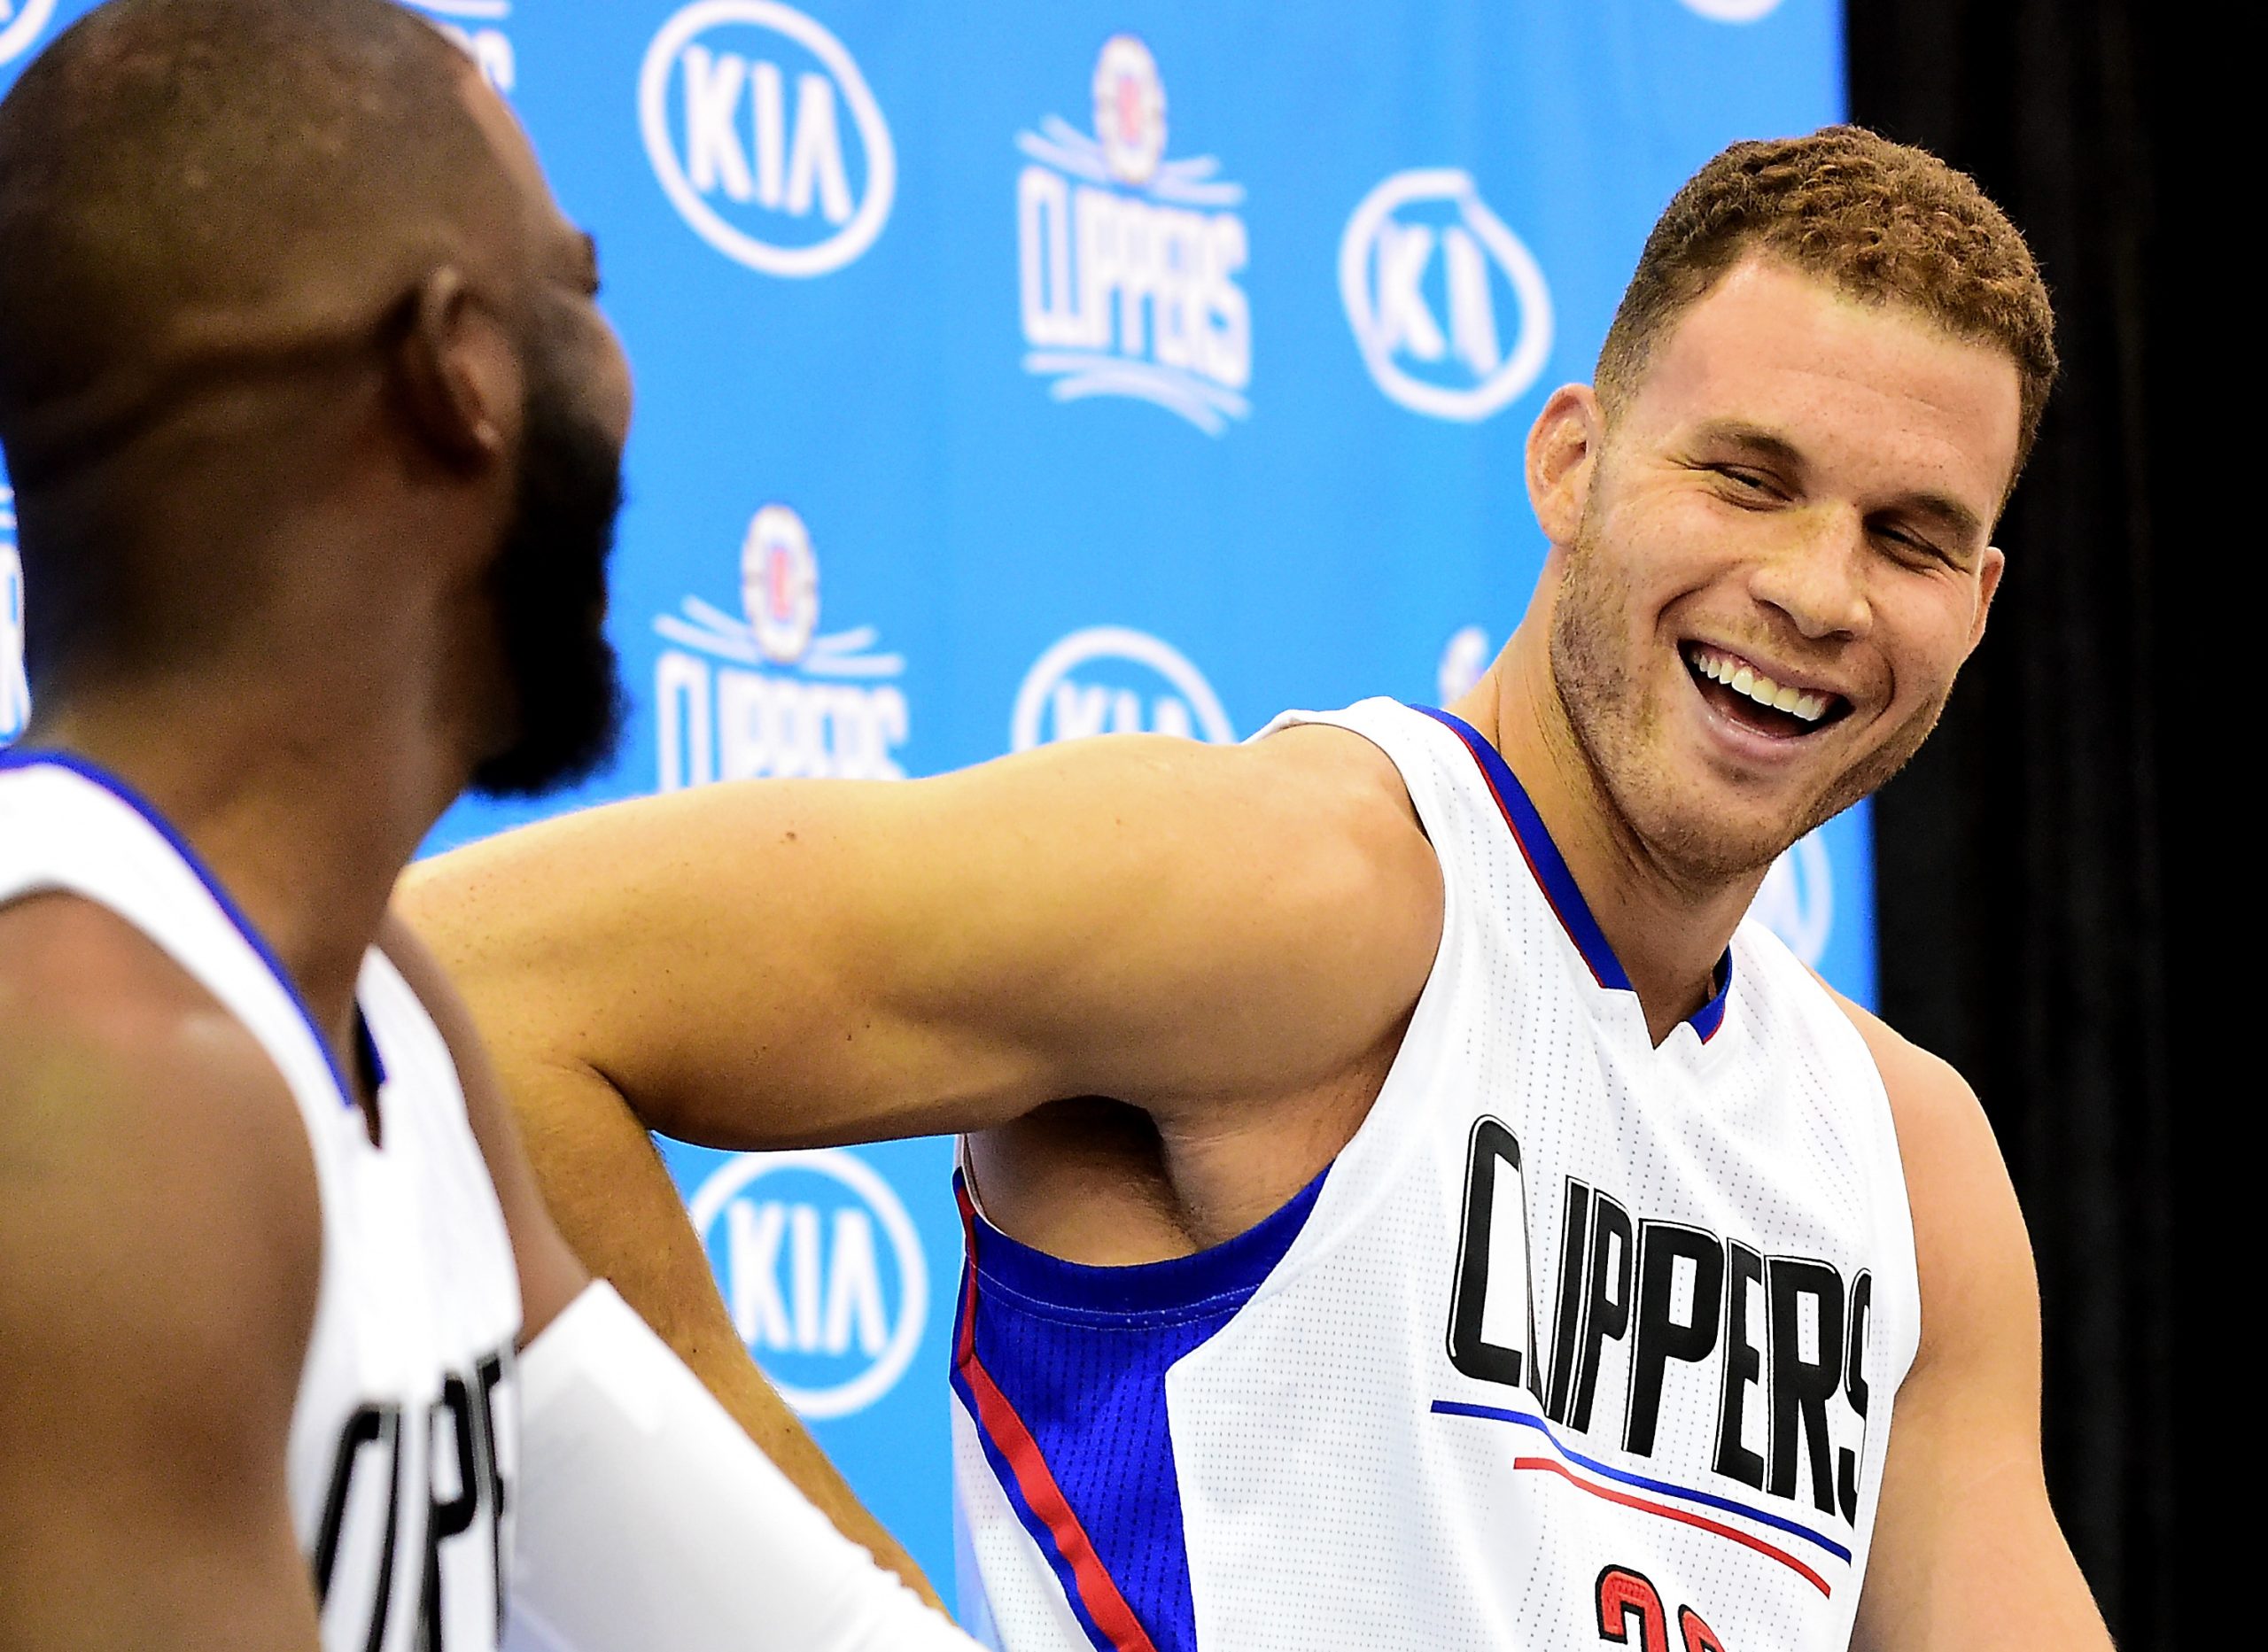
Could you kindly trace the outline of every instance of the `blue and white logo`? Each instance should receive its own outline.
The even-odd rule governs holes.
[[[897,169],[892,139],[882,111],[854,59],[836,37],[807,15],[775,0],[697,0],[669,19],[649,47],[640,81],[639,110],[645,150],[665,194],[690,227],[715,250],[750,268],[779,277],[812,277],[837,270],[864,254],[881,233],[890,213]]]
[[[52,16],[55,0],[0,0],[0,66],[4,66],[29,50]]]
[[[655,670],[659,790],[669,791],[716,780],[769,777],[899,779],[905,773],[895,755],[909,735],[908,702],[896,682],[906,668],[902,655],[874,651],[879,636],[872,625],[819,635],[819,566],[804,520],[788,506],[772,502],[756,512],[742,539],[738,567],[738,617],[695,595],[684,598],[679,613],[657,617],[654,630],[665,641]]]
[[[865,1409],[891,1391],[920,1347],[928,1309],[928,1269],[917,1231],[898,1196],[870,1165],[846,1149],[738,1155],[711,1175],[689,1201],[688,1214],[707,1248],[736,1330],[784,1400],[804,1418],[836,1419]]]
[[[461,44],[491,85],[508,97],[517,85],[517,61],[512,41],[503,26],[510,20],[513,0],[407,0],[413,8],[433,18],[438,27]]]
[[[23,655],[25,620],[25,587],[16,541],[12,490],[0,485],[0,745],[12,741],[20,734],[29,719],[30,700]]]
[[[1242,186],[1216,178],[1220,162],[1209,155],[1168,160],[1166,92],[1150,49],[1134,35],[1119,35],[1105,42],[1092,79],[1093,136],[1053,115],[1017,136],[1027,160],[1017,184],[1021,316],[1027,373],[1052,380],[1051,394],[1060,401],[1114,395],[1153,401],[1216,437],[1250,413],[1251,338],[1247,297],[1236,278],[1247,262]]]
[[[1379,389],[1402,407],[1440,419],[1474,423],[1501,411],[1536,380],[1549,361],[1554,332],[1552,304],[1542,271],[1526,247],[1480,198],[1469,173],[1439,167],[1397,173],[1372,190],[1353,213],[1342,235],[1338,268],[1342,302],[1363,361]]]
[[[1832,934],[1835,912],[1832,870],[1829,856],[1819,832],[1813,832],[1789,848],[1771,866],[1750,910],[1806,965],[1815,966],[1825,955]]]
[[[1150,733],[1228,744],[1237,738],[1221,702],[1200,671],[1181,652],[1154,635],[1124,627],[1107,626],[1084,629],[1067,636],[1045,651],[1024,677],[1012,714],[1011,748],[1017,750],[1105,733]]]

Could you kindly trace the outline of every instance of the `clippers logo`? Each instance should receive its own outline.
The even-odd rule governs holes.
[[[705,1242],[736,1330],[785,1400],[805,1418],[840,1418],[868,1408],[896,1386],[919,1347],[927,1321],[928,1290],[925,1257],[910,1216],[888,1183],[854,1152],[835,1149],[738,1156],[711,1175],[689,1202],[690,1220]]]
[[[803,657],[812,640],[819,614],[819,571],[808,533],[801,518],[789,508],[774,504],[761,508],[752,521],[742,548],[742,585],[743,605],[758,648],[768,662],[792,665]]]
[[[1051,393],[1059,401],[1116,395],[1149,400],[1215,436],[1249,414],[1250,327],[1247,298],[1235,278],[1247,262],[1247,227],[1233,209],[1245,198],[1242,186],[1216,179],[1220,162],[1208,156],[1167,160],[1167,97],[1152,53],[1138,37],[1121,34],[1105,43],[1092,80],[1094,136],[1052,115],[1016,139],[1028,160],[1017,181],[1021,299],[1026,372],[1052,380]]]
[[[656,666],[659,790],[668,791],[721,779],[772,777],[903,779],[894,751],[909,737],[909,711],[904,694],[891,680],[905,671],[902,655],[871,652],[878,635],[872,626],[819,636],[819,569],[807,528],[797,512],[776,502],[758,510],[749,525],[740,555],[740,591],[745,617],[737,617],[698,597],[685,597],[679,614],[657,617],[654,631],[667,642]]]
[[[1862,1484],[1879,1465],[1868,1460],[1867,1419],[1882,1363],[1875,1348],[1871,1268],[1774,1251],[1744,1237],[1652,1217],[1608,1189],[1567,1175],[1558,1194],[1557,1265],[1537,1220],[1549,1213],[1551,1190],[1534,1185],[1517,1136],[1502,1119],[1481,1116],[1469,1136],[1464,1216],[1455,1259],[1448,1357],[1465,1377],[1526,1392],[1551,1422],[1623,1450],[1690,1473],[1704,1452],[1713,1472],[1805,1509],[1856,1523]],[[1714,1502],[1783,1532],[1796,1530],[1784,1516],[1743,1501]]]
[[[16,543],[12,491],[0,485],[0,746],[17,739],[29,720],[30,698],[23,655],[26,610],[24,580]]]
[[[896,154],[882,111],[850,53],[832,34],[802,12],[773,0],[700,0],[674,15],[654,38],[644,60],[639,91],[641,126],[649,159],[666,195],[690,227],[720,253],[761,273],[783,277],[814,277],[847,266],[871,247],[889,216],[895,191]]]
[[[1355,210],[1342,236],[1338,268],[1342,301],[1363,361],[1380,389],[1401,407],[1440,419],[1477,423],[1502,410],[1536,380],[1547,363],[1553,339],[1553,310],[1544,275],[1530,252],[1479,196],[1470,175],[1454,168],[1397,173],[1375,188]]]
[[[1106,733],[1152,733],[1229,745],[1237,737],[1218,697],[1198,669],[1172,646],[1148,633],[1121,627],[1096,627],[1075,632],[1049,648],[1029,671],[1020,689],[1012,715],[1011,744],[1014,750]]]
[[[311,1563],[326,1646],[447,1648],[494,1646],[505,1625],[514,1508],[517,1502],[517,1380],[509,1349],[501,1349],[464,1369],[444,1374],[438,1400],[429,1404],[368,1403],[349,1415],[337,1441]]]
[[[498,92],[509,96],[517,86],[517,58],[511,39],[500,26],[510,20],[512,0],[407,0],[413,9],[429,15],[443,32],[457,41]]]
[[[4,66],[27,52],[50,20],[54,9],[54,0],[0,0],[0,66]]]
[[[1834,916],[1833,880],[1830,859],[1818,832],[1798,840],[1775,862],[1759,888],[1751,908],[1752,914],[1771,929],[1806,966],[1816,966],[1825,953],[1832,933]]]

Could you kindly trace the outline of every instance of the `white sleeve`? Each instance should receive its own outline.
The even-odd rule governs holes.
[[[524,1418],[514,1521],[510,1652],[977,1652],[975,1643],[835,1528],[730,1418],[718,1403],[606,1284],[594,1282],[527,1347],[517,1367]]]

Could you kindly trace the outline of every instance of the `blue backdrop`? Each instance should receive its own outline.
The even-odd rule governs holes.
[[[1523,610],[1543,550],[1522,489],[1522,438],[1551,386],[1585,376],[1647,228],[1677,183],[1728,141],[1810,129],[1842,113],[1841,7],[1833,0],[1438,0],[1288,6],[1254,0],[992,0],[983,7],[856,0],[426,0],[519,108],[567,209],[594,233],[640,388],[612,621],[638,709],[622,760],[570,804],[741,776],[920,776],[1045,741],[1133,728],[1234,740],[1287,705],[1332,706],[1373,693],[1439,702],[1469,683]],[[944,1586],[951,1578],[944,1367],[959,1248],[944,1142],[761,1158],[667,1149],[742,1332],[856,1485]],[[1861,809],[1790,851],[1761,897],[1775,927],[1848,992],[1873,997],[1871,857]],[[25,597],[0,490],[0,741],[21,727],[27,702],[14,645]],[[0,0],[0,84],[85,1]],[[498,830],[532,811],[464,803],[438,828],[436,849]]]

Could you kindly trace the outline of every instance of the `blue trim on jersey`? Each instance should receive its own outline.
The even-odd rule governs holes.
[[[280,985],[307,1026],[330,1073],[344,1106],[355,1108],[357,1094],[293,981],[269,946],[193,849],[158,810],[127,782],[88,759],[63,751],[15,748],[0,750],[0,772],[44,765],[64,769],[92,783],[135,811],[159,834],[213,896],[225,916]],[[374,1040],[367,1044],[373,1061],[373,1079],[384,1082]],[[356,1004],[357,1035],[366,1041],[371,1039]]]
[[[1164,1386],[1169,1369],[1224,1328],[1280,1262],[1309,1219],[1329,1167],[1278,1209],[1245,1233],[1190,1256],[1122,1268],[1072,1263],[1021,1244],[975,1216],[969,1224],[971,1284],[961,1308],[975,1322],[962,1330],[975,1359],[1023,1423],[1105,1569],[1160,1652],[1198,1652],[1187,1546]],[[990,1467],[1022,1524],[1059,1578],[1084,1629],[1104,1652],[1115,1646],[1085,1612],[1069,1563],[1023,1496],[1014,1467],[983,1423],[977,1400],[957,1369],[953,1385],[975,1421]]]
[[[1436,1400],[1432,1406],[1433,1413],[1505,1422],[1532,1429],[1542,1434],[1563,1457],[1602,1477],[1626,1485],[1675,1497],[1751,1519],[1809,1542],[1847,1563],[1852,1559],[1850,1548],[1788,1517],[1707,1492],[1688,1488],[1613,1467],[1575,1450],[1565,1444],[1544,1418],[1534,1414],[1464,1402]]]
[[[1516,839],[1546,898],[1598,984],[1609,989],[1634,992],[1634,986],[1593,915],[1575,880],[1526,792],[1499,751],[1471,725],[1448,710],[1415,705],[1411,709],[1434,719],[1456,733],[1480,764]],[[1710,1001],[1687,1019],[1704,1043],[1721,1028],[1732,979],[1732,958],[1728,948],[1717,969],[1718,986]]]
[[[1094,1622],[1087,1608],[1069,1563],[1052,1540],[1045,1522],[1033,1510],[1005,1453],[980,1419],[975,1426],[978,1440],[998,1484],[1008,1500],[1012,1509],[1055,1574],[1071,1611],[1097,1652],[1115,1652],[1109,1640]],[[975,1395],[963,1373],[957,1367],[950,1373],[950,1384],[974,1421],[983,1416]]]
[[[1178,1315],[1240,1307],[1275,1268],[1305,1225],[1328,1174],[1328,1167],[1283,1206],[1247,1231],[1192,1255],[1136,1265],[1100,1266],[1069,1261],[1022,1244],[986,1222],[982,1222],[983,1279],[1053,1315],[1092,1324],[1122,1325],[1130,1315]]]

